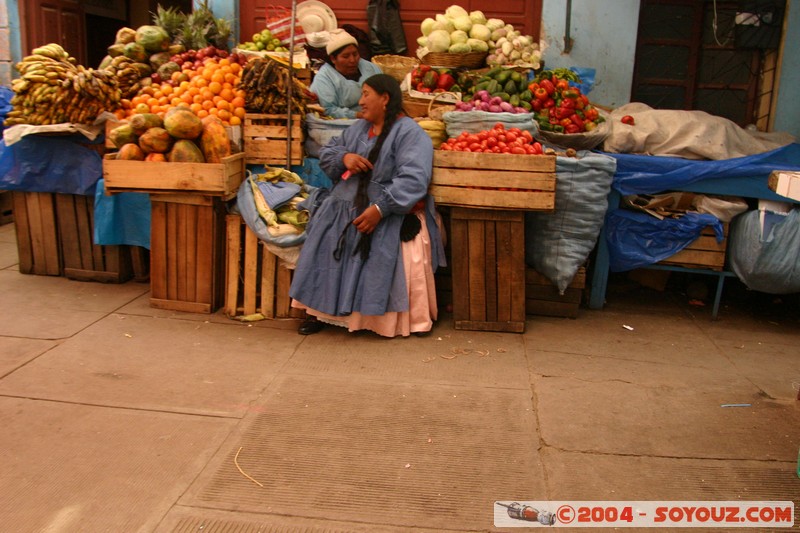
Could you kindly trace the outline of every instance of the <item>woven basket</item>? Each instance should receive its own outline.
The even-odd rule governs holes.
[[[436,100],[442,95],[448,94],[452,95],[455,93],[444,93],[437,93],[435,97],[430,99],[416,98],[404,94],[403,99],[403,107],[407,115],[413,118],[436,116],[436,120],[441,120],[441,113],[455,109],[455,105],[450,102],[437,102]]]
[[[377,55],[372,57],[371,61],[380,67],[383,72],[391,76],[401,83],[409,72],[419,65],[419,61],[411,56],[388,55]]]
[[[438,67],[456,68],[460,67],[471,68],[479,68],[486,65],[486,59],[488,52],[449,53],[438,53],[430,52],[421,59],[422,63],[433,66]]]

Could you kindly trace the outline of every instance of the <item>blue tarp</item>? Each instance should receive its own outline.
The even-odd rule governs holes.
[[[685,190],[692,186],[702,186],[711,181],[721,187],[719,194],[729,194],[752,197],[763,197],[767,192],[766,179],[773,170],[800,170],[800,144],[794,143],[775,150],[750,156],[716,161],[702,160],[689,160],[684,158],[606,153],[617,160],[617,168],[614,178],[613,187],[623,195],[638,194],[653,194],[671,190]]]
[[[0,140],[0,189],[33,192],[44,192],[85,195],[93,195],[97,181],[102,177],[102,160],[100,154],[82,145],[91,143],[87,138],[79,134],[56,136],[28,135],[8,147]],[[103,142],[102,136],[95,141]]]
[[[97,185],[94,207],[94,243],[100,245],[126,245],[150,248],[150,238],[151,204],[149,194],[145,193],[122,193],[109,196],[104,194],[104,180],[100,179]]]

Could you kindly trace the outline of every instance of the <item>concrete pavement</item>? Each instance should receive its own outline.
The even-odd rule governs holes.
[[[442,317],[429,337],[389,339],[330,327],[311,337],[299,336],[294,319],[243,324],[223,316],[179,313],[150,308],[147,284],[132,282],[116,285],[19,274],[13,225],[0,226],[0,449],[4,450],[0,480],[0,530],[12,532],[310,532],[495,531],[494,523],[495,501],[606,500],[788,500],[800,503],[800,480],[795,473],[800,442],[800,406],[795,388],[800,386],[800,310],[791,297],[781,303],[728,286],[718,321],[711,321],[709,307],[692,307],[678,291],[658,292],[612,281],[605,311],[581,309],[578,319],[529,317],[525,334],[455,331],[449,314]]]

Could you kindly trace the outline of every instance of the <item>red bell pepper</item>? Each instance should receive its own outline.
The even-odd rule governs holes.
[[[547,91],[548,95],[553,95],[555,92],[555,85],[549,80],[546,79],[541,81],[539,85],[545,89]]]

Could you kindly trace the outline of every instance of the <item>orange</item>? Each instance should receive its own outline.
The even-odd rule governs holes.
[[[231,109],[230,104],[229,102],[219,97],[215,97],[215,98],[219,98],[219,100],[215,102],[217,108],[221,110],[225,110],[229,111]]]
[[[207,117],[209,114],[205,109],[202,109],[196,112],[196,113],[198,117],[202,119],[203,118]]]
[[[193,77],[193,82],[196,87],[206,87],[208,84],[208,80],[202,77]]]
[[[217,114],[218,118],[219,118],[224,121],[228,121],[231,117],[231,113],[227,110],[223,109],[219,109]]]
[[[189,106],[192,111],[196,113],[202,109],[203,109],[203,105],[199,103],[193,103]]]
[[[240,119],[244,119],[246,114],[246,109],[243,107],[235,107],[233,110],[233,114],[234,116],[239,118]]]
[[[230,125],[235,126],[237,126],[241,124],[241,118],[235,115],[231,117],[229,121]]]
[[[243,97],[239,96],[235,96],[231,101],[231,105],[236,108],[241,107],[243,108],[245,105],[245,100]]]
[[[201,104],[202,108],[206,110],[208,110],[215,109],[214,104],[212,100],[204,100]]]
[[[219,82],[215,81],[213,81],[209,84],[209,88],[213,93],[214,94],[219,94],[222,90],[222,86]]]
[[[148,104],[144,103],[139,103],[141,104],[136,105],[134,109],[135,114],[149,113],[150,111],[150,107]]]
[[[213,100],[215,94],[211,88],[211,87],[203,89],[200,93],[204,101],[205,100]]]
[[[239,78],[236,74],[230,73],[228,73],[224,75],[224,81],[233,85],[234,84],[238,82]]]
[[[230,66],[231,64],[230,60],[227,58],[220,58],[217,63],[221,66]]]

